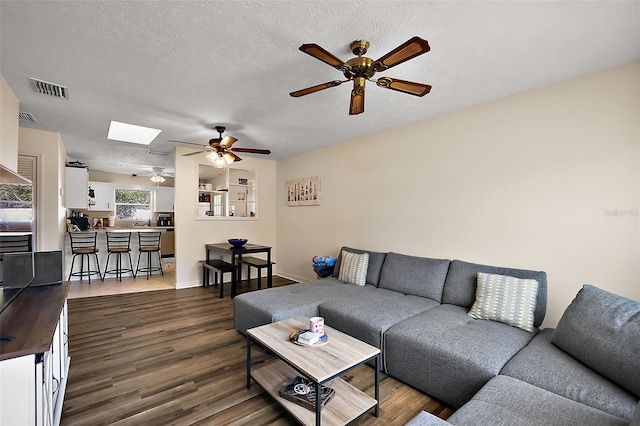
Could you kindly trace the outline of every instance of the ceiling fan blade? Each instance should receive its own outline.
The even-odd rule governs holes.
[[[316,44],[304,44],[300,46],[299,50],[310,55],[331,66],[339,70],[349,69],[349,67],[346,63],[329,52],[323,48]]]
[[[232,152],[231,151],[227,151],[226,154],[229,154],[232,158],[233,156],[234,162],[238,161],[242,161],[242,158],[238,156]]]
[[[386,77],[382,77],[377,80],[376,84],[380,87],[389,89],[413,95],[421,97],[425,95],[430,92],[431,86],[426,84],[418,83],[397,79]]]
[[[264,154],[266,155],[271,154],[271,151],[267,149],[263,149],[245,148],[232,148],[231,151],[239,152],[252,153],[260,154]]]
[[[203,150],[194,152],[190,153],[184,154],[181,156],[191,156],[199,154],[204,152],[211,151],[209,150]]]
[[[356,77],[354,80],[354,86],[351,92],[349,115],[356,115],[364,112],[364,103],[365,89],[366,79],[362,77]]]
[[[238,139],[230,136],[224,136],[220,142],[219,141],[219,145],[223,146],[227,148],[231,147]]]
[[[314,86],[300,90],[296,91],[290,93],[290,96],[295,97],[299,97],[316,92],[322,90],[340,85],[344,81],[336,80],[333,81]],[[347,81],[349,80],[344,80]]]
[[[429,51],[430,47],[427,41],[417,36],[410,39],[398,47],[372,63],[371,67],[377,72],[388,69],[394,66],[420,55]]]

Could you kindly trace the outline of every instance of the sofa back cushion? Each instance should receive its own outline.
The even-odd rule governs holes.
[[[391,252],[387,254],[380,276],[379,287],[411,295],[426,297],[441,303],[442,301],[442,292],[450,261],[446,259],[436,259],[411,256]]]
[[[444,286],[443,297],[442,303],[457,305],[462,307],[471,308],[476,299],[477,279],[477,273],[497,274],[524,279],[535,279],[538,283],[536,306],[534,312],[535,317],[534,326],[539,327],[543,320],[546,313],[547,295],[547,278],[545,272],[492,266],[471,263],[458,260],[453,260],[449,269]]]
[[[341,259],[342,251],[359,254],[364,253],[368,253],[369,256],[366,280],[366,284],[370,284],[378,287],[380,272],[386,256],[386,253],[376,252],[359,249],[350,248],[350,247],[343,246],[336,261],[333,274],[334,277],[338,277],[341,265]]]
[[[584,285],[562,316],[551,338],[551,342],[587,366],[629,391],[640,397],[640,302],[614,294],[590,285]]]

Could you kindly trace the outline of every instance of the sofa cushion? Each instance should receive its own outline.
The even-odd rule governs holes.
[[[498,321],[524,330],[529,332],[533,331],[534,313],[536,302],[538,284],[536,280],[530,279],[522,279],[496,274],[478,273],[476,300],[469,312],[471,318]]]
[[[449,269],[444,287],[442,299],[442,303],[458,305],[463,307],[470,308],[475,301],[476,294],[477,276],[478,272],[505,275],[525,279],[535,279],[538,283],[538,293],[536,302],[534,326],[539,327],[542,323],[546,312],[547,296],[547,278],[545,272],[492,266],[471,263],[458,260],[453,260]]]
[[[320,304],[318,308],[319,315],[325,318],[325,323],[341,331],[378,348],[383,348],[384,334],[391,326],[440,304],[428,298],[407,295],[389,290],[377,288],[373,291],[332,300]],[[385,360],[383,352],[381,367],[384,367]]]
[[[627,421],[529,384],[507,376],[497,376],[489,381],[470,401],[448,418],[448,422],[455,425],[492,426],[511,426],[515,425],[524,426],[564,426],[568,425],[595,426],[619,426],[628,425]]]
[[[319,280],[277,287],[242,294],[237,296],[233,299],[234,311],[234,327],[243,334],[250,328],[302,315],[310,317],[318,316],[318,305],[328,300],[337,299],[374,290],[374,286],[368,285],[363,287],[352,285],[346,285],[335,278],[330,277]]]
[[[385,261],[380,274],[379,287],[397,291],[406,294],[430,298],[440,303],[442,300],[442,292],[450,261],[446,260],[412,256],[392,252],[387,254]]]
[[[368,253],[369,257],[369,261],[367,271],[367,275],[366,284],[370,284],[378,287],[380,273],[386,256],[386,253],[377,252],[351,248],[349,247],[343,246],[337,259],[335,264],[333,276],[337,278],[340,270],[341,258],[342,251],[345,251],[353,253]]]
[[[551,342],[593,369],[636,395],[640,397],[640,302],[635,301],[606,291],[591,285],[584,285],[562,316],[552,337]]]
[[[385,362],[389,374],[454,407],[460,407],[472,397],[486,382],[499,373],[503,366],[520,350],[527,344],[534,334],[499,322],[474,320],[467,315],[468,309],[453,305],[439,305],[393,326],[385,332],[384,343]]]
[[[633,415],[638,399],[630,393],[591,369],[551,343],[554,329],[543,329],[533,338],[530,343],[510,360],[502,370],[501,374],[510,376],[565,397],[606,412],[629,421]]]
[[[341,261],[338,279],[346,283],[364,286],[366,282],[366,278],[368,266],[369,257],[368,253],[364,253],[358,254],[349,252],[343,250],[341,254]]]

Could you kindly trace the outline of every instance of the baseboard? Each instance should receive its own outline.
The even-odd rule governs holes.
[[[284,278],[292,280],[298,282],[304,282],[311,281],[305,278],[299,277],[298,277],[294,275],[284,273],[277,271],[278,272],[274,272],[274,276],[276,275]]]
[[[175,288],[178,289],[190,288],[194,287],[198,287],[202,286],[202,281],[193,281],[189,282],[177,283],[176,284]]]

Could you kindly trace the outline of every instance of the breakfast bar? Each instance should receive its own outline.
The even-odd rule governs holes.
[[[163,238],[169,231],[173,237],[174,227],[167,227],[145,226],[143,227],[111,227],[88,230],[79,232],[87,233],[97,232],[97,237],[96,246],[98,250],[98,260],[102,271],[104,271],[108,254],[106,232],[123,233],[131,232],[131,256],[134,257],[134,264],[139,250],[137,233],[162,232]],[[65,233],[65,271],[63,276],[68,277],[70,271],[73,255],[71,251],[71,247],[69,233]],[[171,238],[171,247],[173,247],[173,238]],[[164,238],[161,245],[164,245]],[[166,257],[163,253],[162,257]]]

